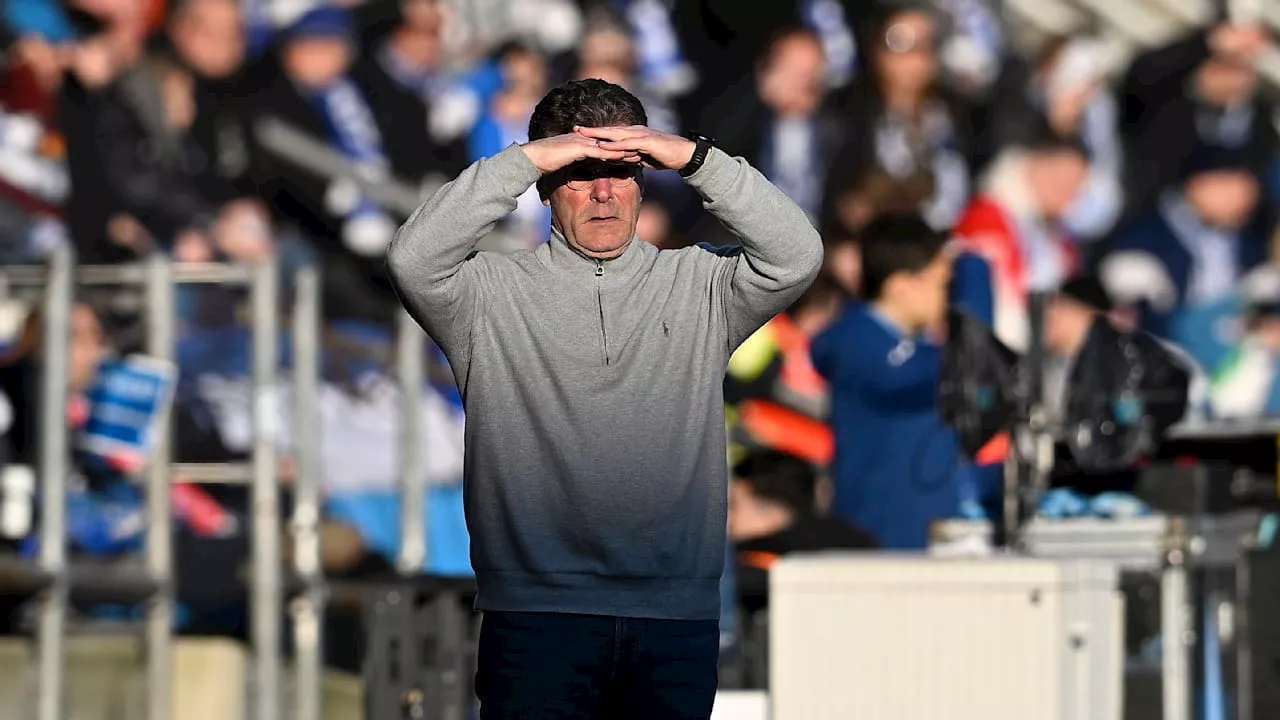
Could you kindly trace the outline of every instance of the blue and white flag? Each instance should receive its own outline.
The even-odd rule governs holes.
[[[123,358],[108,360],[99,367],[94,384],[88,394],[89,414],[79,436],[79,448],[90,455],[100,457],[110,468],[127,473],[135,472],[145,466],[153,447],[156,435],[172,404],[177,372],[171,363],[146,356],[133,355]]]

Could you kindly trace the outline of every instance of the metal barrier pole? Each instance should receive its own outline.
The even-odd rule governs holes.
[[[51,579],[51,585],[40,595],[36,639],[38,660],[37,720],[63,720],[65,707],[65,677],[64,673],[65,635],[68,595],[68,579],[66,571],[66,492],[68,465],[67,388],[74,257],[70,247],[59,247],[50,258],[43,312],[40,388],[41,411],[39,448],[41,521],[39,531],[38,565]]]
[[[278,423],[275,378],[277,367],[277,264],[273,257],[254,267],[251,291],[252,319],[252,394],[253,412],[252,552],[251,623],[254,654],[255,720],[279,720],[281,705],[280,679],[282,602],[280,517],[276,473],[276,431]]]
[[[397,369],[401,394],[400,455],[401,543],[396,565],[400,573],[410,575],[423,572],[428,550],[424,517],[426,481],[421,429],[425,357],[425,346],[423,334],[413,318],[405,311],[401,311],[398,318],[397,339]]]
[[[323,661],[322,654],[322,619],[325,602],[319,536],[321,501],[319,450],[319,354],[320,306],[318,273],[315,267],[304,267],[297,274],[293,318],[293,383],[295,448],[296,460],[295,505],[291,525],[294,542],[294,570],[305,586],[304,592],[292,602],[296,678],[294,688],[294,712],[296,720],[320,720],[322,708]]]
[[[166,411],[160,418],[148,468],[146,492],[147,513],[146,566],[158,589],[148,603],[146,621],[147,681],[147,720],[167,720],[173,713],[173,651],[174,593],[172,549],[171,470],[171,415]],[[159,252],[148,259],[146,285],[147,353],[155,358],[172,361],[175,350],[175,305],[173,275],[169,260]]]
[[[1162,673],[1162,715],[1165,720],[1189,720],[1193,717],[1192,706],[1192,652],[1196,642],[1187,552],[1187,530],[1184,518],[1173,518],[1167,531],[1165,556],[1160,580],[1161,590]]]

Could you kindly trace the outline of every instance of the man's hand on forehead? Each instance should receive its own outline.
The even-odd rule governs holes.
[[[693,141],[683,137],[660,132],[643,125],[620,127],[603,127],[597,128],[575,127],[575,132],[583,137],[595,140],[601,149],[626,153],[626,159],[636,156],[644,166],[659,169],[680,170],[691,160],[696,146]]]
[[[521,146],[527,157],[544,176],[557,172],[575,163],[587,160],[601,162],[626,163],[636,166],[642,160],[637,153],[611,148],[606,148],[595,139],[576,132],[571,132],[566,134],[544,138],[527,143]]]

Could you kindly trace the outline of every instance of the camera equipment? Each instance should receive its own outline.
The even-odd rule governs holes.
[[[1031,345],[1022,357],[999,341],[987,325],[961,311],[952,309],[940,376],[938,405],[943,421],[956,430],[960,446],[972,461],[980,448],[1002,432],[1011,434],[1010,455],[1005,466],[1004,513],[995,530],[998,544],[1015,546],[1019,530],[1033,514],[1048,485],[1056,439],[1064,441],[1077,464],[1086,472],[1106,472],[1130,467],[1155,451],[1169,428],[1183,417],[1189,402],[1190,370],[1173,350],[1145,332],[1120,330],[1099,313],[1068,372],[1060,417],[1050,419],[1044,391],[1045,357],[1043,346],[1043,319],[1047,296],[1036,293],[1030,299]]]

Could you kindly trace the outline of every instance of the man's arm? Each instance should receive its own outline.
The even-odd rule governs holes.
[[[772,317],[792,304],[814,280],[823,263],[823,247],[819,234],[799,207],[746,161],[713,148],[700,168],[685,180],[703,197],[704,207],[740,238],[742,246],[726,269],[727,282],[719,287],[728,320],[728,346],[731,351]]]
[[[494,156],[478,160],[441,188],[404,223],[387,250],[387,268],[394,287],[409,313],[448,352],[465,349],[480,301],[474,269],[467,261],[476,245],[503,218],[516,209],[517,199],[539,178],[540,173],[519,146],[513,144]]]
[[[790,305],[809,286],[822,265],[823,251],[820,237],[802,210],[746,161],[712,148],[701,166],[685,179],[703,198],[705,208],[741,239],[742,250],[725,251],[724,278],[714,289],[724,304],[728,325],[727,349],[731,352],[767,320]],[[576,128],[579,134],[599,140],[600,149],[636,154],[647,167],[681,170],[690,162],[696,146],[689,139],[656,131],[644,126],[598,128]]]

